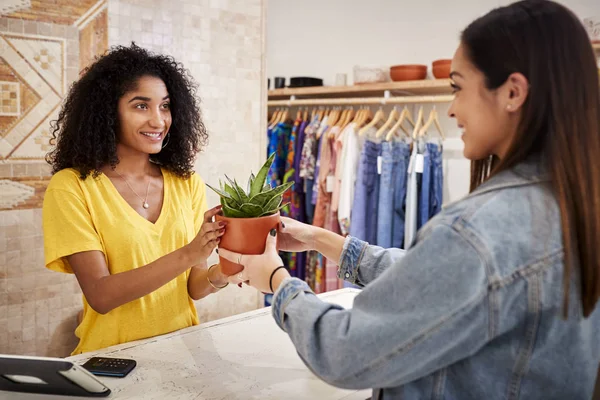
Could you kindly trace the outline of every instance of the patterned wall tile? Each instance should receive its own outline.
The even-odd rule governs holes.
[[[40,146],[23,146],[39,127],[51,117],[60,104],[61,96],[64,92],[66,84],[64,63],[65,39],[37,39],[7,34],[0,34],[0,56],[4,62],[4,67],[22,86],[34,93],[24,98],[29,103],[24,107],[31,106],[23,114],[20,109],[16,120],[5,122],[3,127],[5,130],[0,141],[0,159],[43,159],[45,153]],[[6,127],[10,122],[10,130]]]
[[[99,0],[34,0],[29,2],[29,6],[25,5],[20,7],[20,10],[7,13],[2,12],[1,15],[6,15],[12,18],[19,19],[37,21],[66,25],[74,24],[78,20],[96,4]],[[12,3],[17,2],[17,0],[3,0],[3,2],[8,1]]]
[[[32,187],[10,180],[0,180],[0,209],[10,209],[18,204],[23,202],[31,198],[34,194],[34,190]]]
[[[31,7],[31,0],[3,0],[0,4],[0,15],[17,12],[23,10],[27,9]]]
[[[0,81],[0,116],[20,116],[21,111],[20,108],[20,86],[18,82]]]

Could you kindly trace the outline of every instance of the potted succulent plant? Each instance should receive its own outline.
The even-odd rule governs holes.
[[[235,181],[226,176],[227,183],[220,182],[221,188],[217,189],[209,185],[206,185],[219,195],[223,214],[216,217],[217,221],[224,221],[228,222],[225,234],[221,238],[220,247],[242,254],[262,254],[265,249],[266,238],[272,228],[277,228],[280,220],[280,210],[289,203],[282,204],[283,194],[292,186],[293,181],[273,188],[265,183],[267,176],[276,155],[272,154],[261,168],[256,176],[251,173],[245,190]],[[220,261],[223,272],[228,275],[236,274],[243,269],[241,265],[231,262],[220,257]]]

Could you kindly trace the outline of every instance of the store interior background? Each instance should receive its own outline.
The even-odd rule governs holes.
[[[81,293],[74,276],[45,271],[41,222],[41,200],[50,175],[42,156],[48,147],[48,121],[55,117],[59,98],[30,95],[44,85],[39,80],[50,84],[57,79],[63,86],[52,89],[60,99],[82,68],[96,55],[105,51],[107,46],[135,42],[148,49],[173,55],[189,69],[199,85],[203,116],[210,135],[210,143],[198,159],[195,167],[207,183],[216,182],[225,173],[243,181],[252,169],[256,171],[266,157],[267,78],[299,76],[323,77],[326,85],[333,84],[336,73],[346,73],[351,85],[353,65],[430,64],[436,59],[451,58],[457,45],[460,31],[470,21],[506,1],[461,0],[453,3],[429,0],[419,2],[339,0],[100,0],[4,0],[0,8],[0,81],[17,82],[23,100],[20,115],[0,116],[0,353],[66,357],[75,346],[76,315],[81,308]],[[447,104],[438,104],[438,109],[448,139],[445,145],[445,202],[457,200],[466,194],[468,187],[469,163],[462,157],[459,135],[454,122],[446,117]],[[258,308],[263,305],[262,297],[252,288],[230,287],[217,294],[196,302],[201,321],[208,321]],[[581,18],[600,14],[600,4],[595,0],[562,1]],[[19,46],[29,50],[22,60],[14,55]],[[209,206],[218,203],[217,196],[208,191]],[[40,63],[40,59],[51,66],[45,69]]]

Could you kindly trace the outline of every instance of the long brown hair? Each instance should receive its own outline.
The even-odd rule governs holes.
[[[574,269],[580,273],[583,314],[586,318],[592,313],[600,296],[600,257],[596,251],[600,241],[600,162],[593,159],[600,157],[600,87],[594,52],[584,28],[578,18],[564,6],[545,0],[527,0],[496,9],[471,23],[462,34],[462,42],[471,61],[485,76],[488,89],[495,89],[505,83],[511,73],[520,72],[528,79],[530,87],[515,138],[506,156],[501,160],[492,158],[473,162],[471,168],[471,191],[495,174],[512,167],[534,153],[541,154],[551,175],[552,186],[560,208],[564,249],[563,304],[565,315],[568,306],[569,284]]]

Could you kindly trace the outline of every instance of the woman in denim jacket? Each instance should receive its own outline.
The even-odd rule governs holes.
[[[375,388],[373,399],[590,399],[600,358],[600,313],[596,307],[600,291],[600,256],[596,250],[600,240],[600,163],[593,159],[600,156],[600,90],[594,54],[584,28],[574,14],[554,2],[530,0],[497,9],[471,23],[462,34],[461,43],[453,59],[451,75],[456,96],[448,112],[463,131],[464,155],[472,161],[472,192],[463,200],[448,206],[420,231],[410,251],[378,248],[351,237],[344,237],[285,218],[279,231],[279,247],[286,251],[316,250],[339,263],[339,277],[364,287],[349,310],[319,300],[302,280],[289,277],[277,253],[275,236],[270,236],[263,256],[241,255],[242,280],[264,292],[275,290],[272,312],[277,324],[289,335],[303,361],[318,376],[334,386],[351,389]],[[220,255],[237,262],[240,255],[220,249]]]

